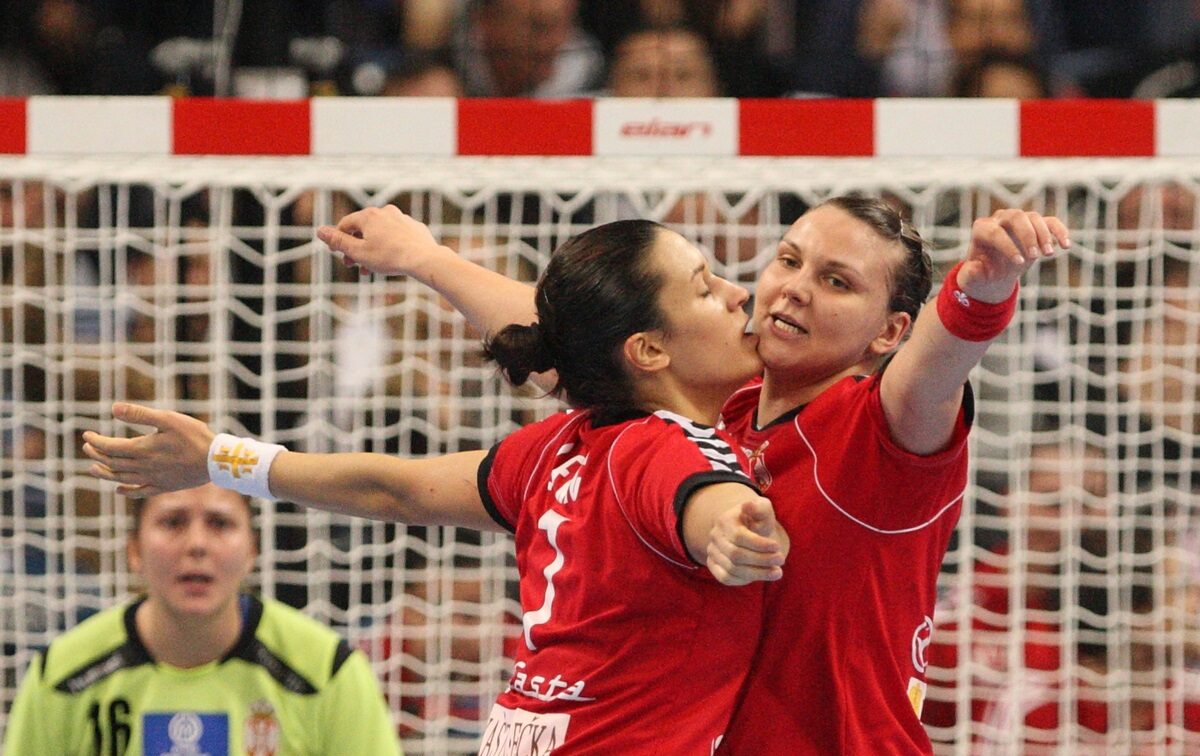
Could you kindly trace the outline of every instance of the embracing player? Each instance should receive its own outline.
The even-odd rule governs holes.
[[[753,469],[805,564],[769,588],[761,647],[721,750],[737,754],[929,753],[933,749],[920,720],[938,571],[960,511],[967,470],[966,440],[974,412],[967,377],[1015,312],[1019,277],[1036,261],[1070,245],[1067,228],[1056,218],[1010,208],[975,222],[965,259],[948,274],[936,301],[925,303],[932,285],[931,263],[920,235],[885,202],[855,196],[833,198],[809,210],[788,229],[758,282],[752,318],[764,374],[733,395],[721,414],[727,427],[750,454]],[[447,249],[412,243],[411,219],[390,207],[361,210],[318,232],[320,238],[350,261],[388,259],[391,272],[405,272],[435,289],[484,331],[535,317],[530,288],[468,262]]]

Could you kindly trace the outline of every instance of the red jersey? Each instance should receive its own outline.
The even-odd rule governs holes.
[[[729,399],[723,411],[724,424],[749,453],[753,475],[791,539],[791,555],[782,580],[768,585],[763,637],[745,690],[720,750],[734,754],[890,754],[929,753],[933,748],[918,718],[925,691],[926,652],[931,638],[938,572],[961,508],[967,473],[966,440],[973,412],[969,387],[952,439],[944,451],[924,457],[905,451],[892,440],[881,406],[878,377],[842,379],[808,404],[759,430],[754,423],[762,382],[756,379]]]
[[[724,731],[754,654],[762,622],[764,586],[725,587],[691,559],[682,540],[680,514],[690,495],[704,485],[733,481],[754,487],[745,471],[745,456],[717,430],[663,411],[638,419],[596,428],[587,412],[561,413],[515,432],[495,447],[480,467],[479,482],[484,505],[496,520],[515,534],[523,623],[514,672],[485,726],[480,754],[544,754],[557,747],[572,754],[710,754]]]

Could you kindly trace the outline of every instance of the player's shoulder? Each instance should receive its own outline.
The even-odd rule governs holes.
[[[802,421],[811,423],[814,419],[822,422],[831,417],[845,417],[847,412],[854,412],[858,408],[868,408],[873,404],[879,404],[879,375],[855,375],[842,378],[828,387],[801,408],[798,414]]]
[[[94,683],[115,673],[148,660],[128,633],[129,615],[135,604],[124,603],[95,614],[56,638],[41,656],[41,678],[48,685],[70,693],[81,692]]]
[[[250,597],[252,604],[251,614],[259,614],[249,647],[235,651],[235,655],[265,668],[283,687],[298,693],[316,693],[326,685],[341,668],[353,652],[348,643],[338,633],[296,609],[274,599]]]
[[[501,443],[508,445],[516,444],[523,448],[538,446],[569,435],[576,435],[587,423],[588,413],[579,411],[570,410],[557,412],[541,420],[525,425],[507,436]]]
[[[653,436],[676,437],[691,442],[726,439],[725,433],[715,426],[702,423],[670,411],[664,410],[658,410],[648,417],[646,421],[638,426],[644,433]]]
[[[323,645],[334,644],[340,640],[340,636],[330,628],[296,609],[280,601],[271,598],[249,597],[251,602],[261,605],[261,618],[255,634],[261,639],[270,639],[274,644],[277,639],[284,641],[294,639],[300,646],[310,648],[314,645]],[[280,648],[287,648],[283,645],[275,644]]]
[[[881,374],[871,374],[869,375],[855,375],[845,377],[835,383],[813,400],[813,404],[822,403],[841,403],[859,401],[863,401],[879,393]]]
[[[742,472],[742,467],[732,438],[723,430],[666,410],[659,410],[644,418],[628,421],[613,440],[612,446],[615,457],[625,459],[633,456],[646,463],[666,461],[679,464],[684,463],[686,454],[694,453],[697,459],[703,458],[715,470]]]

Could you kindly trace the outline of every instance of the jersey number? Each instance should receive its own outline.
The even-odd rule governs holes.
[[[93,702],[89,708],[88,714],[92,727],[94,743],[94,753],[98,756],[103,756],[104,729],[108,731],[108,756],[121,756],[128,747],[131,729],[128,720],[131,705],[124,699],[118,698],[111,701],[107,708],[107,716],[102,719],[100,702]]]
[[[538,528],[545,531],[548,543],[555,551],[555,557],[545,568],[543,572],[546,582],[546,589],[543,604],[538,610],[525,613],[523,617],[524,636],[527,647],[532,651],[537,648],[532,639],[531,632],[534,627],[546,623],[550,620],[555,593],[553,578],[563,567],[565,560],[564,554],[557,544],[557,533],[561,524],[568,521],[566,517],[552,510],[546,510],[538,521]]]

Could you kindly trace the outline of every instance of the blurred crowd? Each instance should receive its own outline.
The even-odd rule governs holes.
[[[8,0],[0,10],[0,96],[177,94],[288,98],[321,95],[574,97],[583,96],[882,97],[886,96],[1123,97],[1194,96],[1200,89],[1200,3],[1196,0],[663,0],[111,0]]]

